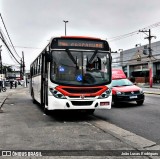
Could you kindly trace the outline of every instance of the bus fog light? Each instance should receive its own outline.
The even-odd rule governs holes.
[[[66,105],[69,109],[70,106],[69,103],[67,101]]]
[[[95,107],[98,107],[98,103],[97,104],[96,102]]]

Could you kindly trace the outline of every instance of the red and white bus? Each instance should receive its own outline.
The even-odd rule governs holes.
[[[49,43],[44,49],[32,63],[30,67],[31,78],[30,85],[30,90],[33,101],[39,102],[44,108],[46,114],[51,110],[84,110],[88,113],[93,113],[95,109],[111,109],[112,93],[110,86],[111,80],[111,56],[110,49],[109,45],[107,41],[96,38],[89,37],[69,36],[65,36],[61,37],[52,38]]]

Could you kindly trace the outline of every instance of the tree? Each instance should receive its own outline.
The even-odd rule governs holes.
[[[8,72],[12,72],[13,71],[11,66],[6,66],[4,65],[3,64],[2,69],[4,73]]]

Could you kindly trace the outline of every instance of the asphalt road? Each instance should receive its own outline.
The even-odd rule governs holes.
[[[118,106],[114,107],[116,106],[113,105],[111,110],[106,110],[100,111],[102,110],[95,111],[94,115],[108,121],[109,122],[114,124],[124,129],[132,132],[143,137],[153,141],[157,143],[158,144],[160,144],[160,133],[159,135],[160,129],[160,97],[159,95],[147,94],[146,95],[146,96],[144,104],[141,106],[137,106],[136,103],[122,103]]]
[[[8,96],[3,105],[3,113],[0,114],[0,142],[0,150],[3,149],[16,150],[20,149],[27,150],[97,150],[118,149],[122,148],[124,149],[129,148],[134,149],[129,144],[124,143],[119,139],[99,128],[92,123],[99,121],[91,116],[88,116],[72,112],[55,112],[48,116],[44,114],[43,109],[37,104],[33,104],[30,96],[27,89],[13,89],[11,93]],[[103,127],[107,127],[105,123]]]
[[[160,146],[153,142],[126,130],[109,123],[113,123],[112,115],[116,114],[116,112],[122,116],[123,116],[122,112],[126,111],[126,115],[129,111],[131,115],[130,119],[133,116],[134,110],[141,108],[131,104],[130,108],[125,107],[121,108],[114,108],[108,111],[96,111],[97,116],[100,114],[99,116],[104,117],[106,121],[101,120],[93,116],[88,116],[77,113],[71,112],[55,112],[48,116],[44,114],[42,108],[37,104],[33,104],[30,96],[27,89],[21,87],[17,89],[8,90],[9,92],[3,105],[3,113],[0,114],[0,150],[62,150],[59,152],[63,153],[63,150],[70,150],[71,153],[73,149],[74,150],[79,150],[77,155],[83,156],[86,149],[86,155],[90,155],[101,156],[104,158],[103,153],[109,152],[105,150],[123,150],[121,151],[130,150],[159,150]],[[0,99],[3,99],[6,95],[7,92],[0,95]],[[117,151],[112,152],[113,157]],[[122,158],[129,158],[126,156],[122,156]],[[106,118],[107,114],[111,114]],[[145,108],[145,104],[142,108]],[[97,150],[102,150],[100,152]]]

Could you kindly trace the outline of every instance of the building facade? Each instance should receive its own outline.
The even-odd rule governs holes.
[[[159,41],[151,44],[152,57],[149,57],[148,45],[139,46],[131,49],[120,52],[120,61],[122,68],[127,76],[129,78],[130,78],[134,77],[137,83],[148,83],[149,81],[149,77],[150,69],[152,70],[151,73],[153,80],[154,83],[160,83],[160,41]],[[144,49],[145,48],[147,49]]]

